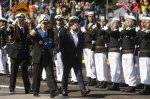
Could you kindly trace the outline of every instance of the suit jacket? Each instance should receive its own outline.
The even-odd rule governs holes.
[[[37,34],[36,32],[36,34],[33,38],[32,36],[33,42],[33,50],[32,59],[33,63],[39,63],[43,53],[44,54],[45,54],[47,59],[52,58],[52,57],[49,52],[49,51],[44,42],[44,41],[41,36],[36,29]],[[52,43],[53,46],[53,34],[52,30],[49,29],[47,32],[47,36],[49,40],[49,43]]]
[[[7,31],[6,34],[9,38],[9,43],[6,49],[8,54],[11,58],[18,58],[20,56],[19,53],[21,51],[23,51],[24,55],[25,55],[24,58],[28,58],[29,56],[29,47],[32,43],[30,38],[28,37],[29,33],[29,29],[28,26],[25,25],[24,28],[24,34],[23,31],[18,27],[20,26],[16,25],[13,27],[13,30],[11,32]]]
[[[60,44],[60,50],[62,54],[62,59],[65,67],[66,66],[73,66],[78,63],[81,65],[82,63],[82,58],[83,44],[83,37],[81,33],[78,33],[78,42],[77,47],[76,47],[71,33],[69,32],[67,32],[62,38]]]

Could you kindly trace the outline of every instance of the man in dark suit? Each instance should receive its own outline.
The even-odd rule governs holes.
[[[70,29],[62,38],[60,44],[60,50],[62,54],[62,58],[64,66],[63,76],[62,81],[62,95],[64,96],[68,96],[67,90],[68,88],[68,79],[71,68],[73,68],[75,72],[75,74],[77,78],[79,86],[81,90],[81,94],[82,96],[86,96],[90,91],[85,88],[82,72],[82,57],[83,45],[83,41],[82,36],[79,32],[78,29],[79,31],[79,23],[78,18],[74,17],[76,18],[70,20],[69,25]]]
[[[21,64],[21,66],[22,76],[24,84],[25,89],[25,93],[28,94],[30,89],[30,84],[28,72],[29,58],[29,45],[31,44],[31,40],[28,38],[29,30],[28,26],[26,25],[25,24],[25,14],[21,13],[16,15],[16,22],[13,26],[9,26],[7,29],[7,35],[8,35],[10,39],[8,40],[10,40],[9,45],[7,49],[8,55],[10,56],[11,60],[11,69],[10,82],[9,89],[10,87],[10,92],[14,92],[15,90],[16,81],[18,69]]]
[[[40,87],[41,77],[42,71],[44,67],[46,71],[47,86],[48,85],[50,93],[50,98],[54,98],[55,96],[59,95],[60,92],[59,92],[56,81],[55,80],[53,70],[52,53],[51,54],[52,49],[53,37],[53,32],[48,28],[49,22],[49,16],[48,16],[44,14],[42,15],[41,15],[38,24],[39,22],[39,27],[37,29],[33,30],[30,33],[32,39],[33,37],[33,47],[34,45],[33,52],[32,60],[33,64],[33,82],[32,84],[33,96],[39,96]]]

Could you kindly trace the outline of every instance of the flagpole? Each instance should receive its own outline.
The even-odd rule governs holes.
[[[10,0],[10,10],[12,7],[12,0]]]
[[[107,0],[106,5],[106,17],[108,20],[108,0]]]

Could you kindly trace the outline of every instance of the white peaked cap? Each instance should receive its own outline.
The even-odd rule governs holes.
[[[50,16],[45,14],[41,14],[41,15],[39,19],[38,24],[42,24],[44,22],[49,22],[50,20]]]
[[[129,15],[124,18],[126,19],[130,19],[135,20],[137,19],[133,16]]]
[[[21,19],[19,18],[25,19],[26,18],[26,14],[22,13],[18,13],[20,14],[16,14],[15,18]]]
[[[105,20],[105,16],[101,16],[100,19],[101,20]]]
[[[150,22],[150,17],[145,17],[145,20],[149,20]]]
[[[94,15],[94,11],[90,11],[86,13],[88,14],[86,15]]]
[[[7,22],[8,20],[6,18],[0,17],[0,21]]]
[[[112,24],[117,21],[118,21],[119,23],[120,19],[116,17],[112,19],[111,24]]]
[[[68,18],[70,19],[68,20],[76,20],[74,19],[78,20],[80,19],[76,16],[72,16]]]
[[[65,18],[61,15],[57,15],[56,14],[55,19],[62,19]]]

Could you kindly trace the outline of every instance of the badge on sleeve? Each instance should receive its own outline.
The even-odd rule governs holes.
[[[40,44],[44,43],[40,40],[39,43]]]

